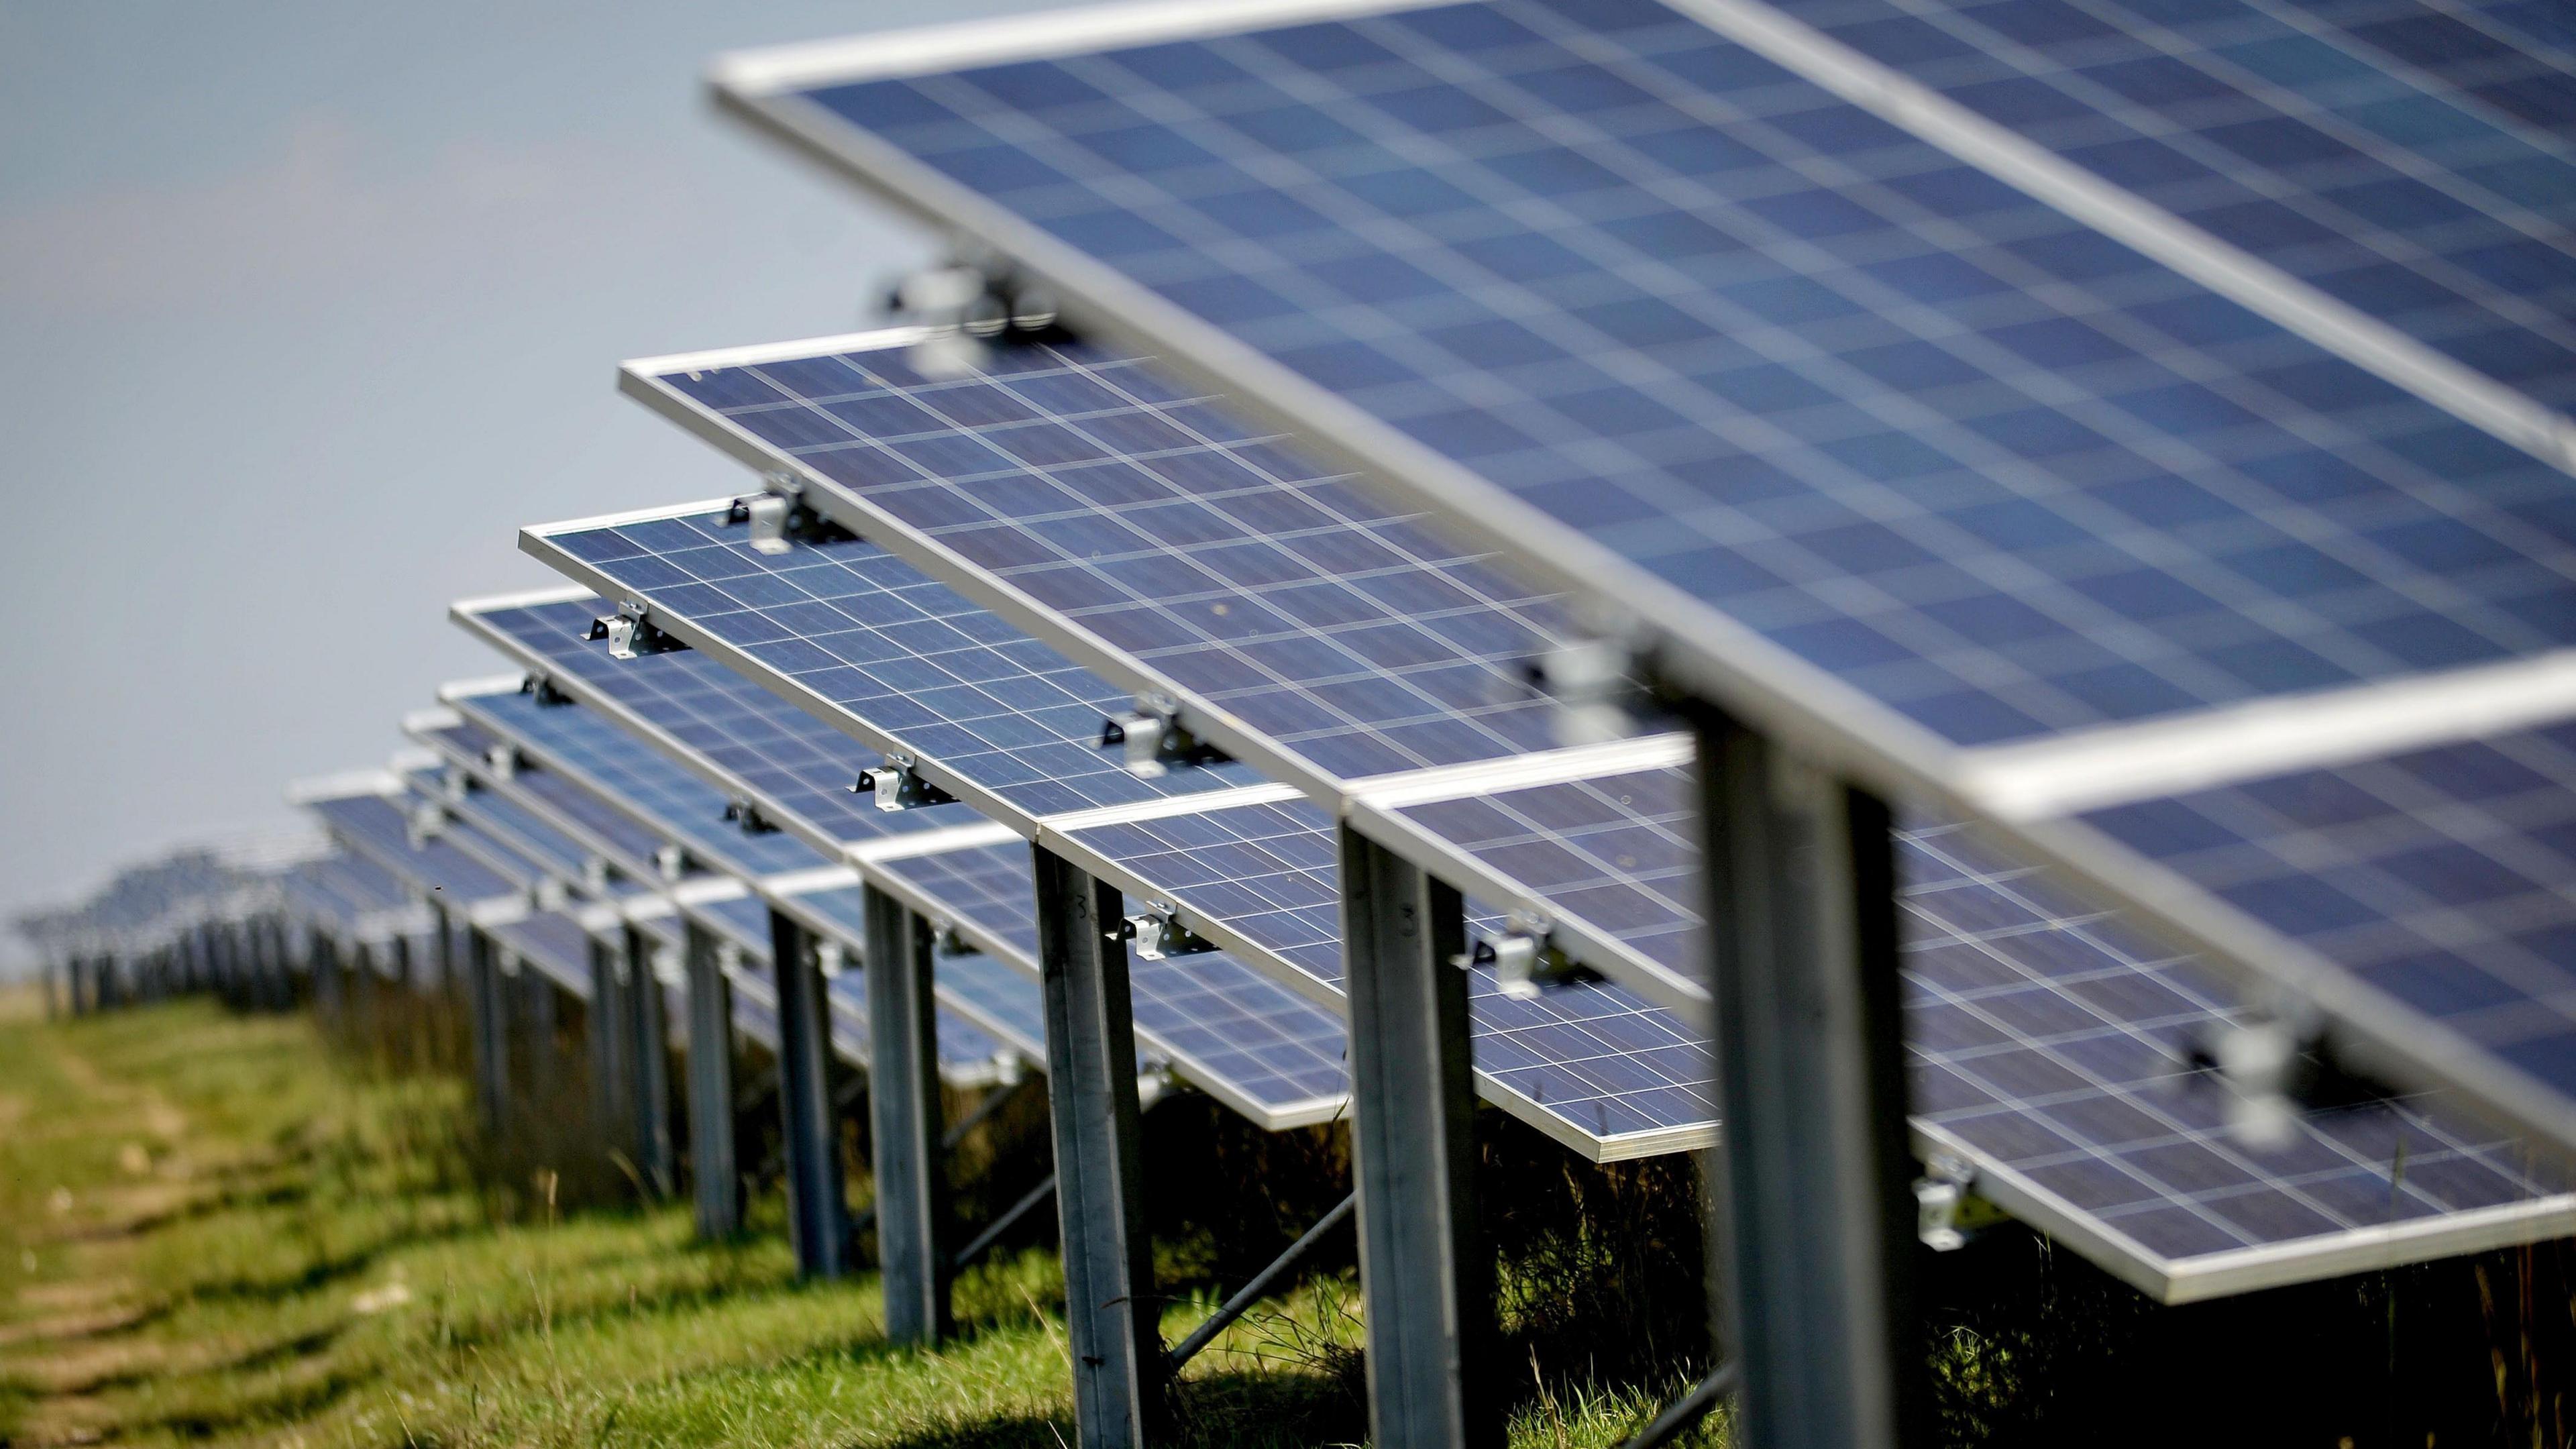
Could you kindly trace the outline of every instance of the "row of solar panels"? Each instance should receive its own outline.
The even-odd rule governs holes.
[[[2193,1062],[2245,1001],[2213,968],[2294,978],[2343,1030],[2542,1127],[2560,1053],[2569,765],[2554,651],[2567,646],[2563,373],[2567,165],[2545,123],[2565,44],[2523,7],[2484,7],[2523,58],[2446,78],[2479,100],[2426,105],[2419,70],[2353,64],[2404,26],[2368,6],[1806,5],[1795,18],[1747,0],[1314,4],[1212,17],[1188,5],[739,59],[722,72],[729,99],[900,200],[1008,250],[1120,349],[1040,338],[987,350],[950,330],[905,330],[630,364],[626,389],[769,477],[754,496],[526,532],[581,596],[461,605],[457,617],[542,681],[527,694],[454,691],[459,722],[538,770],[485,772],[505,799],[560,774],[653,840],[783,902],[767,874],[846,867],[1025,966],[1029,867],[994,826],[1118,885],[1138,913],[1138,1035],[1180,1073],[1242,1109],[1330,1109],[1340,1089],[1334,823],[1345,820],[1467,891],[1495,962],[1475,968],[1476,1063],[1486,1099],[1595,1158],[1680,1149],[1713,1135],[1683,749],[1594,708],[1567,744],[1565,707],[1528,688],[1534,662],[1565,683],[1603,632],[1826,762],[1932,802],[1904,835],[1907,1014],[1917,1148],[1957,1154],[1985,1195],[2154,1293],[2177,1299],[2565,1232],[2574,1207],[2553,1160],[2427,1096],[2300,1111],[2283,1146],[2255,1151],[2226,1130],[2244,1104]],[[544,736],[578,718],[699,793],[666,796]],[[1518,941],[1600,973],[1517,980]],[[2394,220],[2448,205],[2444,246],[2426,248]],[[1388,494],[1446,505],[1435,532]]]
[[[1139,1045],[1181,1077],[1270,1128],[1332,1118],[1344,1099],[1332,811],[1237,764],[1179,764],[1142,774],[1100,739],[1103,720],[1131,712],[1130,694],[881,548],[807,519],[775,538],[729,499],[529,531],[526,546],[579,581],[563,595],[467,602],[453,616],[526,673],[457,687],[408,727],[439,763],[313,802],[353,856],[313,871],[377,868],[379,915],[427,895],[462,905],[517,957],[586,992],[589,939],[676,914],[716,930],[754,981],[768,958],[767,909],[788,909],[861,961],[860,877],[914,905],[961,947],[941,959],[942,1061],[953,1075],[986,1070],[998,1050],[1043,1063],[1027,839],[1040,839],[1170,921],[1175,950],[1130,962]],[[1965,1158],[1986,1194],[2151,1291],[2177,1299],[2563,1232],[2576,1206],[2522,1149],[2425,1097],[2306,1111],[2286,1152],[2252,1151],[2229,1138],[2236,1097],[2193,1063],[2236,1006],[2221,984],[1958,829],[1926,821],[1905,834],[1908,1006],[1920,1148]],[[1342,770],[1351,800],[1431,842],[1509,907],[1471,907],[1478,936],[1504,940],[1507,911],[1543,911],[1559,944],[1603,970],[1625,959],[1687,972],[1696,924],[1684,753],[1669,736],[1552,748],[1545,701],[1476,689],[1444,702],[1401,664],[1345,671],[1337,711],[1296,742],[1491,740],[1493,769]],[[1680,1016],[1598,976],[1508,984],[1494,964],[1472,968],[1479,1087],[1496,1104],[1595,1160],[1707,1145],[1717,1131],[1705,1044]],[[1351,650],[1378,628],[1430,643],[1465,639],[1492,676],[1545,647],[1481,594],[1434,592],[1481,565],[1412,551],[1372,557],[1367,623],[1247,628],[1249,643]],[[748,366],[636,367],[705,390],[836,370],[903,368],[905,336],[766,349]],[[1020,356],[1021,371],[922,384],[995,413],[1050,386],[1093,386],[1103,365],[1054,351]],[[1127,394],[1167,397],[1080,418],[1094,432],[1187,411],[1204,437],[1258,438],[1126,360]],[[958,802],[889,810],[853,787],[893,757]],[[1246,444],[1209,441],[1125,458],[1138,478],[1236,466]],[[1277,548],[1347,553],[1409,525],[1266,527]],[[1152,594],[1157,611],[1284,610],[1295,596],[1201,589]],[[1299,498],[1296,490],[1229,473],[1215,496],[1243,515]],[[863,1055],[855,971],[835,982],[844,1054]],[[1069,506],[1012,520],[1030,536],[1084,528],[1100,516]],[[1204,550],[1154,559],[1161,571],[1215,568]],[[1509,614],[1553,619],[1558,601],[1520,594]],[[965,445],[990,423],[957,423],[945,441]],[[1353,709],[1374,688],[1400,702]]]

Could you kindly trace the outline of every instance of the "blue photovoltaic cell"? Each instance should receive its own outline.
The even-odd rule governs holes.
[[[1916,1123],[1990,1167],[2008,1169],[2153,1257],[2180,1262],[2262,1245],[2328,1246],[2333,1235],[2445,1213],[2529,1203],[2570,1186],[2555,1168],[2534,1175],[2527,1147],[2470,1122],[2432,1096],[2303,1110],[2292,1143],[2276,1151],[2248,1150],[2227,1127],[2228,1092],[2191,1062],[2238,1009],[2207,971],[2155,949],[2116,917],[2086,907],[2036,869],[2004,861],[1956,826],[1922,826],[1898,837],[1906,1029]],[[1699,875],[1687,771],[1666,769],[1405,808],[1407,816],[1564,907],[1608,927],[1629,946],[1670,965],[1687,959],[1700,926],[1689,897]]]
[[[479,786],[467,791],[461,800],[448,792],[437,766],[425,778],[414,777],[414,788],[424,796],[436,799],[449,814],[502,841],[565,881],[581,881],[593,853],[512,797]]]
[[[1659,577],[1959,744],[1983,744],[2576,644],[2576,501],[2561,474],[1646,0],[1493,0],[1086,56],[820,89],[807,97]]]
[[[591,999],[590,936],[573,916],[557,912],[536,912],[513,922],[485,927],[498,945],[512,952],[572,996],[585,1001]]]
[[[754,835],[725,820],[726,798],[598,713],[571,704],[543,705],[531,693],[513,692],[461,697],[450,702],[466,717],[515,742],[551,770],[567,775],[592,792],[646,817],[663,836],[736,875],[765,875],[815,867],[827,863],[810,847],[782,831]]]
[[[1490,967],[1477,967],[1469,989],[1476,1070],[1493,1088],[1538,1107],[1589,1136],[1601,1138],[1713,1128],[1716,1112],[1708,1045],[1688,1032],[1678,1017],[1607,981],[1549,985],[1533,1000],[1504,996]],[[1338,995],[1342,977],[1338,876],[1332,819],[1318,807],[1303,800],[1082,829],[1072,838],[1155,884],[1194,917],[1220,922]],[[1471,928],[1490,926],[1471,905]]]
[[[593,838],[607,853],[636,868],[649,870],[665,839],[591,792],[534,770],[515,782],[521,794],[536,800],[569,824]],[[424,737],[438,748],[488,770],[492,749],[501,742],[498,734],[470,720],[462,720],[454,726],[425,732]]]
[[[336,933],[344,937],[356,936],[373,913],[395,910],[409,904],[409,898],[396,879],[363,857],[340,855],[293,865],[278,878],[288,897],[303,909],[323,918]]]
[[[650,600],[659,618],[683,620],[733,644],[770,672],[891,733],[922,756],[984,786],[1010,808],[1036,815],[1164,798],[1242,783],[1241,770],[1199,768],[1141,780],[1098,743],[1103,719],[1129,709],[1130,697],[880,549],[857,540],[799,545],[787,555],[765,555],[748,546],[748,528],[718,512],[543,534],[544,541],[622,590]]]
[[[478,611],[471,617],[536,658],[557,678],[609,698],[638,726],[670,740],[742,782],[751,794],[834,838],[865,839],[884,831],[883,821],[931,816],[950,824],[977,818],[960,807],[885,814],[846,786],[875,756],[843,734],[693,650],[614,661],[578,636],[604,607],[589,600]],[[1150,1047],[1182,1060],[1182,1070],[1205,1086],[1227,1088],[1271,1111],[1287,1112],[1346,1092],[1341,1028],[1338,1020],[1230,959],[1193,958],[1188,962],[1131,962],[1131,995],[1137,1024]],[[1014,951],[1032,977],[1037,969],[1031,868],[1026,846],[1012,845],[871,864],[870,872],[912,881],[918,897],[977,926]],[[978,989],[942,961],[940,991]],[[855,908],[846,923],[853,932],[864,930]]]
[[[1231,1090],[1273,1114],[1311,1118],[1318,1104],[1338,1104],[1348,1093],[1345,1034],[1340,1020],[1221,951],[1147,961],[1129,953],[1131,1015],[1143,1049],[1170,1057],[1172,1066],[1201,1085]],[[1009,948],[1019,970],[1032,976],[1038,971],[1031,854],[1024,844],[1001,845],[884,861],[870,868],[915,895],[955,911],[959,925],[976,928]],[[944,990],[957,958],[946,958],[939,966]]]
[[[765,1002],[774,1002],[773,972],[768,904],[755,894],[692,906],[690,910],[743,950],[746,970],[761,977],[760,994]],[[852,1062],[864,1064],[868,1051],[866,1003],[862,967],[852,963],[828,982],[828,994],[832,1010],[831,1037],[836,1052]],[[937,1038],[943,1074],[975,1073],[987,1068],[1003,1053],[1002,1044],[951,1009],[938,1011]],[[864,942],[855,936],[846,942],[856,952]]]
[[[2576,1092],[2576,855],[2576,724],[2562,723],[2332,768],[2306,770],[2088,814],[2084,821],[2188,880],[2561,1093]]]
[[[1799,0],[1797,17],[1993,121],[2340,300],[2562,410],[2576,404],[2576,119],[2576,55],[2480,20],[2478,9],[2386,0],[2178,3],[2174,0]]]
[[[1522,667],[1568,637],[1561,605],[1353,487],[1350,482],[1133,359],[1084,348],[1035,347],[997,354],[980,373],[925,379],[899,347],[788,358],[663,378],[689,404],[752,433],[783,463],[802,464],[1174,686],[1220,706],[1262,737],[1309,759],[1321,774],[1343,779],[1506,756],[1552,745],[1550,706],[1527,687]]]
[[[308,807],[321,817],[327,827],[354,849],[365,851],[378,865],[394,873],[436,905],[463,907],[481,900],[513,894],[519,888],[444,836],[432,838],[416,849],[410,840],[410,818],[404,806],[382,795],[355,795],[311,802]],[[468,829],[451,824],[449,830]]]
[[[1682,770],[1663,769],[1408,806],[1396,812],[1426,832],[1457,846],[1548,902],[1559,915],[1580,917],[1638,953],[1675,972],[1697,973],[1700,881],[1690,802]]]
[[[1008,1039],[1008,1046],[1024,1058],[1044,1063],[1044,999],[1035,981],[1012,973],[1007,982],[986,981],[977,969],[985,963],[968,958],[943,957],[936,966],[935,991],[942,1001],[963,1000],[985,1019],[972,1023],[979,1037],[989,1038],[996,1030]],[[833,933],[858,953],[864,953],[866,940],[865,889],[858,886],[803,892],[791,897],[797,909],[830,922]],[[862,972],[851,972],[833,984],[836,993],[851,996],[863,1017],[865,1009]],[[953,1011],[944,1005],[940,1039],[942,1056],[958,1061],[968,1045],[962,1041],[952,1049],[947,1018]],[[971,1059],[989,1062],[999,1048],[996,1044]]]
[[[584,638],[591,621],[614,608],[604,600],[592,599],[478,610],[468,616],[553,674],[604,698],[653,733],[701,759],[752,795],[791,816],[821,838],[855,843],[930,825],[951,825],[979,818],[960,807],[886,813],[851,788],[858,774],[878,763],[878,754],[751,680],[696,651],[676,651],[613,661],[603,645]]]
[[[2507,1208],[2571,1190],[2567,1171],[2429,1096],[2303,1109],[2285,1148],[2249,1149],[2227,1125],[2231,1093],[2191,1061],[2237,1009],[2204,970],[2157,951],[2145,938],[2051,886],[2038,871],[1998,861],[1955,828],[1912,831],[1902,849],[1907,1027],[1916,1120],[2168,1260],[2303,1243],[2329,1250],[2335,1235],[2474,1210]],[[2536,1218],[2526,1237],[2561,1232]]]
[[[1708,1122],[1706,1054],[1690,1042],[1669,1014],[1645,1006],[1619,988],[1595,985],[1535,1002],[1509,1001],[1488,985],[1478,1015],[1480,1038],[1491,1036],[1489,1079],[1592,1138],[1688,1128]],[[715,528],[721,515],[701,515],[688,533],[640,533],[614,547],[587,547],[611,582],[695,618],[699,627],[775,669],[811,647],[794,626],[765,619],[746,625],[739,617],[710,619],[673,600],[673,590],[653,586],[669,576],[648,547],[671,550],[695,568],[747,581],[772,573],[818,592],[836,591],[808,581],[836,568],[835,555],[909,569],[862,543],[800,546],[787,555],[764,555],[740,544],[711,549],[698,527]],[[1174,862],[1175,879],[1141,868],[1137,873],[1198,911],[1228,920],[1292,965],[1329,984],[1339,981],[1338,901],[1329,877],[1275,942],[1184,891],[1181,882],[1205,868],[1203,861]],[[1073,768],[1134,780],[1099,750],[1094,739],[1058,737],[1047,756]],[[1038,648],[1060,663],[1061,657],[977,609],[978,633],[992,650]],[[994,786],[979,773],[990,753],[966,761],[925,748],[925,757],[946,764],[964,780]],[[882,725],[872,712],[888,707],[882,696],[856,698],[844,707],[863,722]],[[1192,817],[1173,817],[1138,829],[1187,835]],[[1243,771],[1180,770],[1162,779],[1241,778]],[[1282,1067],[1312,1055],[1312,1036],[1280,1055]],[[1195,1031],[1212,1049],[1226,1044],[1185,1017],[1173,1029]],[[564,534],[555,539],[579,557],[588,534]],[[1191,983],[1195,991],[1214,981],[1231,997],[1237,986],[1211,974]],[[1138,991],[1137,1020],[1144,1027],[1156,1010]],[[1298,820],[1308,830],[1320,830],[1321,815],[1310,810]],[[1318,837],[1329,873],[1330,834]],[[1243,990],[1259,978],[1244,969]],[[1026,790],[996,792],[1029,800]],[[1320,955],[1330,960],[1324,969],[1311,964]]]

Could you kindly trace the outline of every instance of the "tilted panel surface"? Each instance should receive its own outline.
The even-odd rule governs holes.
[[[1226,334],[1957,744],[1983,744],[2576,643],[2576,529],[2562,475],[1648,0],[1495,0],[818,90],[809,99],[1219,328]]]
[[[2554,38],[2512,24],[2513,5],[2344,0],[2340,3],[2173,4],[2170,0],[2067,0],[2063,3],[1909,3],[1905,0],[1801,0],[1791,11],[1818,30],[2311,286],[2563,411],[2576,405],[2576,44],[2561,15]]]

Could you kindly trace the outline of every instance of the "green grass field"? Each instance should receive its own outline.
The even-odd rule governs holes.
[[[193,1002],[49,1024],[20,996],[0,1016],[0,1444],[247,1442],[317,1449],[378,1445],[1060,1446],[1072,1442],[1058,1270],[1039,1250],[977,1267],[959,1285],[960,1340],[932,1354],[886,1346],[872,1277],[818,1287],[795,1284],[774,1203],[759,1205],[771,1228],[724,1246],[693,1243],[684,1209],[560,1214],[520,1204],[505,1216],[465,1169],[462,1088],[437,1078],[379,1079],[341,1065],[303,1017],[235,1017]],[[1192,1365],[1179,1397],[1184,1442],[1250,1446],[1352,1443],[1365,1433],[1356,1387],[1354,1284],[1346,1273],[1322,1276],[1249,1316]],[[1680,1382],[1608,1391],[1537,1373],[1535,1360],[1512,1425],[1512,1443],[1542,1449],[1617,1444]],[[1206,1299],[1172,1308],[1164,1330],[1176,1338],[1208,1311]]]

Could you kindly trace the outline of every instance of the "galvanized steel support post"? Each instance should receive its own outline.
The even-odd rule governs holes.
[[[1366,1365],[1373,1443],[1391,1448],[1499,1444],[1503,1430],[1496,1394],[1481,1390],[1476,1378],[1492,1368],[1493,1284],[1478,1245],[1474,1198],[1473,1085],[1462,899],[1457,892],[1397,855],[1344,827],[1340,839],[1352,1100],[1351,1129],[1367,1339]]]
[[[866,941],[865,974],[871,1048],[869,1075],[878,1264],[883,1288],[886,1338],[895,1343],[933,1344],[951,1332],[950,1264],[946,1238],[948,1210],[933,986],[934,948],[929,922],[892,897],[870,886],[864,896]]]
[[[1163,1421],[1165,1383],[1151,1255],[1141,1204],[1138,1089],[1125,948],[1117,932],[1124,921],[1119,893],[1041,846],[1033,846],[1056,1177],[1079,1449],[1115,1449],[1149,1442]]]
[[[685,956],[688,1002],[686,1029],[687,1127],[697,1227],[701,1237],[713,1239],[731,1236],[742,1228],[743,1202],[736,1143],[736,1092],[732,994],[714,939],[704,926],[687,924]]]
[[[484,931],[469,928],[467,935],[467,1002],[471,1029],[473,1078],[478,1109],[487,1131],[498,1132],[503,1126],[511,1078],[508,983],[502,979],[494,946]]]
[[[812,950],[809,934],[794,920],[774,910],[769,915],[778,1010],[780,1090],[791,1236],[800,1277],[817,1278],[843,1277],[853,1268],[845,1177],[839,1149],[838,1089],[839,1065],[830,1045],[827,987]]]
[[[1745,1443],[1765,1449],[1841,1449],[1898,1444],[1917,1437],[1924,1367],[1907,1291],[1916,1244],[1899,1030],[1895,877],[1891,819],[1885,803],[1793,758],[1764,738],[1714,714],[1697,722],[1717,1074],[1725,1132],[1718,1161],[1712,1260],[1731,1289],[1732,1316],[1720,1315],[1721,1355],[1741,1364]]]
[[[585,1034],[590,1062],[594,1128],[603,1147],[621,1157],[630,1156],[632,1143],[631,1037],[628,1028],[628,973],[622,931],[612,939],[591,934],[586,945],[592,993],[585,1019]]]
[[[631,924],[623,929],[627,968],[625,1015],[619,1026],[628,1040],[631,1139],[636,1169],[650,1197],[665,1200],[676,1190],[676,1168],[670,1106],[670,1034],[667,1010],[667,984],[651,942]]]

